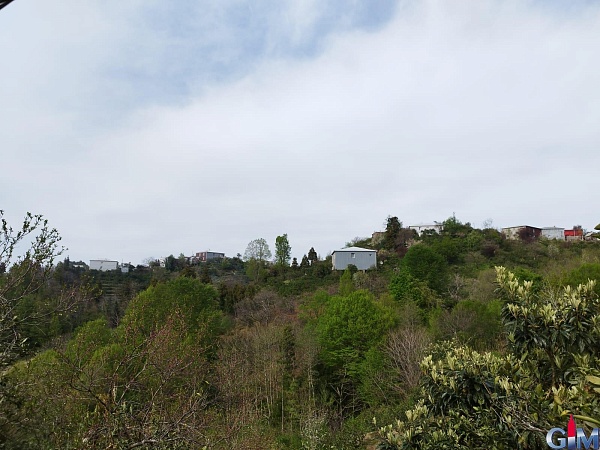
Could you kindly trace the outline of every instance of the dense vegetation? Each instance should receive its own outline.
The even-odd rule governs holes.
[[[28,216],[22,230],[13,231],[4,221],[0,241],[0,337],[3,346],[0,391],[0,447],[8,449],[106,448],[309,449],[546,448],[545,434],[552,426],[566,426],[565,414],[574,413],[580,426],[594,426],[600,414],[595,385],[599,382],[600,282],[600,242],[509,241],[493,228],[476,229],[452,217],[445,221],[443,232],[418,235],[389,216],[384,234],[374,239],[355,238],[350,244],[378,249],[379,268],[362,273],[352,266],[342,273],[332,272],[330,258],[320,259],[311,247],[300,261],[291,258],[291,246],[286,233],[276,239],[274,262],[265,239],[252,240],[243,256],[190,265],[185,258],[167,257],[164,268],[155,263],[130,269],[130,273],[91,271],[66,259],[58,263],[60,236],[38,216]],[[13,255],[22,242],[31,242],[28,254],[18,258]]]

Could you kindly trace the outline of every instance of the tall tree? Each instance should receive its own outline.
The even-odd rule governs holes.
[[[313,246],[311,248],[308,253],[308,259],[311,265],[315,262],[318,261],[318,256]]]
[[[396,216],[392,217],[388,215],[387,221],[384,239],[384,248],[391,250],[395,250],[396,246],[396,242],[402,228],[402,224]]]
[[[283,266],[289,266],[291,255],[291,247],[286,233],[280,236],[277,236],[276,240],[275,259],[276,264]]]
[[[264,268],[265,262],[269,260],[272,256],[269,246],[264,238],[259,238],[250,242],[247,247],[244,256],[244,260],[248,263],[249,273],[257,282],[259,278],[261,269]]]

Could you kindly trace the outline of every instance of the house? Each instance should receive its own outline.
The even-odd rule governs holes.
[[[565,238],[565,230],[564,228],[556,227],[543,227],[541,230],[541,236],[545,238],[550,239],[564,240]]]
[[[207,251],[202,252],[198,252],[193,256],[187,259],[192,264],[197,264],[200,262],[205,262],[216,259],[221,259],[225,258],[225,254],[223,253]]]
[[[426,224],[410,225],[409,228],[417,232],[417,233],[420,237],[422,233],[423,232],[427,230],[431,230],[434,231],[439,234],[443,229],[443,224],[438,222],[433,221],[435,222],[431,224]]]
[[[366,270],[377,267],[377,251],[375,250],[356,247],[348,247],[332,252],[332,270],[345,270],[350,265],[354,265],[360,270]]]
[[[106,271],[117,270],[119,265],[118,261],[109,260],[103,259],[96,260],[90,260],[89,268],[92,270]]]
[[[580,227],[574,227],[573,229],[569,230],[564,230],[564,232],[565,240],[570,241],[579,240],[583,240],[583,229]]]
[[[520,226],[517,226],[502,228],[502,232],[506,237],[508,239],[515,240],[519,239],[524,240],[529,240],[536,239],[540,237],[542,233],[542,229],[540,228],[524,225]]]

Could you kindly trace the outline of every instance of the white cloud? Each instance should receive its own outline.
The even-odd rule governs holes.
[[[491,216],[496,226],[520,224],[594,227],[599,218],[589,208],[589,192],[597,188],[600,100],[595,78],[600,68],[600,8],[592,7],[565,16],[529,3],[487,1],[472,3],[430,1],[399,8],[395,19],[380,31],[342,31],[323,41],[322,52],[311,58],[257,58],[254,70],[235,82],[207,85],[175,106],[150,102],[130,116],[114,110],[121,119],[114,128],[97,128],[86,122],[86,108],[55,100],[37,100],[25,86],[33,86],[36,93],[44,92],[45,84],[27,75],[21,86],[16,70],[11,77],[14,92],[3,91],[21,111],[9,120],[11,131],[0,142],[12,156],[2,190],[12,194],[1,203],[47,214],[63,234],[74,258],[110,257],[138,262],[146,257],[210,249],[242,254],[248,241],[262,236],[272,243],[278,234],[288,233],[295,256],[301,257],[313,245],[323,256],[357,235],[367,235],[381,227],[387,215],[398,215],[404,223],[443,220],[455,212],[458,218],[478,225]],[[83,33],[78,52],[86,42],[112,42],[125,35],[144,55],[136,63],[140,72],[157,70],[152,51],[162,52],[171,48],[142,29],[143,44],[118,21],[97,26],[95,18],[61,35],[40,72],[57,80],[63,72],[73,84],[76,95],[95,97],[98,87],[112,84],[99,76],[98,65],[112,59],[102,46],[69,75],[75,61],[58,50],[76,33]],[[306,40],[319,23],[319,9],[290,1],[282,28],[272,25],[270,41],[282,36],[294,43]],[[210,11],[203,19],[204,37],[216,32],[207,47],[241,38],[231,24],[210,21],[227,15],[224,10]],[[236,46],[231,42],[223,47],[235,55]],[[21,68],[34,66],[20,57]],[[185,41],[181,48],[196,48]]]

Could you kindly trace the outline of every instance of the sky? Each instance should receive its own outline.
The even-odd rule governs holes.
[[[65,1],[17,0],[0,11],[0,208],[11,225],[17,226],[27,211],[42,215],[58,230],[71,260],[109,259],[138,264],[148,259],[211,250],[231,256],[244,252],[250,241],[264,237],[274,251],[276,236],[287,233],[293,256],[300,258],[312,247],[323,257],[354,239],[384,229],[387,216],[396,216],[406,225],[442,221],[453,216],[478,228],[491,221],[493,228],[521,225],[593,228],[600,220],[598,193],[600,185],[600,2],[583,1],[437,0],[412,1],[324,0],[205,1],[111,0]]]

